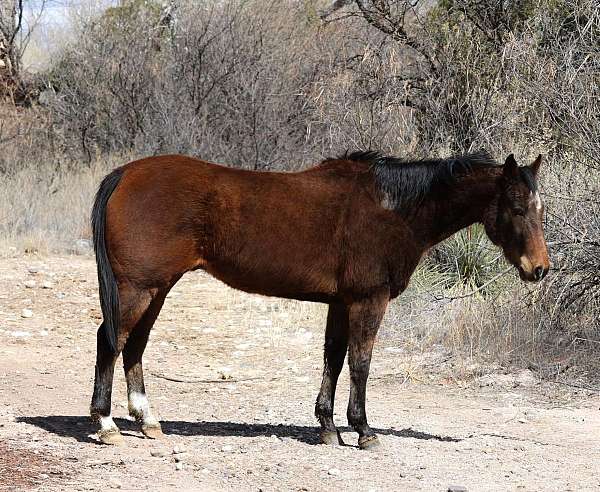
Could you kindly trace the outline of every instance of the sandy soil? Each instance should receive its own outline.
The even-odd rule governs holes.
[[[446,354],[407,354],[392,327],[383,331],[377,345],[368,391],[368,414],[384,445],[378,452],[360,451],[356,446],[357,436],[346,427],[347,369],[342,373],[336,412],[347,446],[332,448],[318,444],[313,408],[320,380],[325,307],[246,295],[231,290],[201,273],[188,274],[174,289],[154,329],[145,358],[146,382],[150,402],[163,424],[164,441],[146,440],[127,417],[123,371],[117,371],[113,402],[115,419],[125,435],[126,447],[99,446],[87,417],[95,358],[95,332],[99,319],[94,263],[90,257],[0,258],[0,490],[198,489],[203,490],[446,490],[455,484],[471,491],[596,490],[600,488],[600,403],[598,396],[536,381],[531,373],[491,376],[468,382],[452,379],[452,358]],[[418,367],[419,382],[405,376],[408,368]]]

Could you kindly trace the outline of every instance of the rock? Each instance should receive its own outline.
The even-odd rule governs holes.
[[[39,335],[44,337],[47,336],[48,336],[48,331],[44,330],[40,330],[39,333]]]
[[[449,485],[447,491],[448,492],[467,492],[467,488],[463,486],[457,485]]]
[[[508,374],[488,374],[478,378],[478,382],[480,387],[484,387],[488,386],[493,387],[512,387],[515,380],[513,376]]]
[[[223,452],[231,452],[233,451],[233,447],[230,445],[226,445],[221,448],[222,453]]]
[[[176,463],[183,462],[187,455],[184,453],[179,453],[181,454],[176,454],[174,457],[174,459]]]
[[[181,471],[179,470],[183,470],[183,463],[179,462],[177,462],[175,466],[176,470]]]
[[[53,286],[52,282],[48,281],[44,281],[42,284],[42,288],[45,289],[52,289],[53,287]]]
[[[178,454],[185,453],[186,451],[186,449],[182,446],[174,446],[173,450],[173,454]]]
[[[151,450],[150,452],[151,456],[156,457],[163,457],[167,456],[167,452],[163,450],[157,449],[155,450]]]
[[[90,252],[92,248],[92,244],[90,240],[84,239],[79,239],[75,241],[74,246],[74,252],[77,254],[86,254]]]
[[[33,317],[33,311],[29,309],[25,308],[26,309],[23,309],[21,313],[21,317],[25,318],[29,318]]]
[[[328,470],[328,474],[331,476],[339,476],[341,474],[340,470],[335,468],[332,468]]]
[[[517,385],[526,387],[535,385],[537,381],[535,374],[529,369],[525,369],[518,372],[515,376],[515,381]]]
[[[31,274],[35,274],[39,272],[39,269],[36,267],[33,266],[28,268],[28,272]]]
[[[31,336],[32,335],[28,332],[24,331],[14,331],[10,333],[12,334],[11,335],[18,338],[22,338]]]
[[[34,288],[36,285],[36,281],[34,280],[28,280],[24,282],[24,286],[27,288]]]
[[[217,374],[219,379],[224,380],[232,379],[232,369],[228,367],[223,367],[217,370]]]
[[[109,480],[109,484],[111,488],[121,489],[122,487],[122,485],[120,481],[114,478],[112,478]]]

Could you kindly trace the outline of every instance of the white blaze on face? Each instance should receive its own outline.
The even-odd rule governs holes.
[[[531,262],[527,256],[521,256],[520,259],[521,267],[525,272],[530,273],[533,271],[533,266]]]
[[[539,192],[535,192],[534,197],[534,202],[536,209],[538,212],[542,210],[542,202]]]

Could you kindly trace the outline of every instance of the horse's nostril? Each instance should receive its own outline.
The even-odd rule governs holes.
[[[544,273],[544,268],[540,266],[539,266],[535,268],[534,272],[534,276],[536,280],[540,280],[543,278],[545,271]]]

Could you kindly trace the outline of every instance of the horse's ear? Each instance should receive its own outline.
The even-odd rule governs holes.
[[[506,177],[511,178],[517,178],[519,174],[518,173],[518,165],[515,159],[513,154],[510,154],[506,159],[503,168],[503,173]]]
[[[541,153],[531,165],[530,167],[533,173],[533,174],[537,176],[542,160],[542,156]]]

